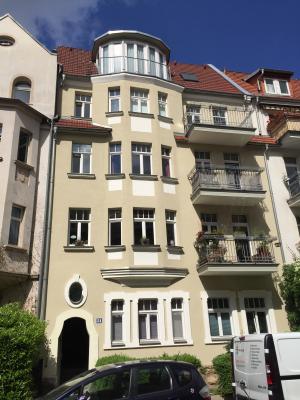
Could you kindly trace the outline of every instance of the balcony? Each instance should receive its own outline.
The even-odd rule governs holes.
[[[168,67],[165,63],[161,63],[156,61],[143,58],[139,58],[124,56],[115,56],[111,57],[99,57],[99,73],[103,75],[106,74],[113,74],[126,72],[135,74],[153,76],[161,79],[170,80],[170,76]]]
[[[198,251],[199,257],[197,269],[200,276],[229,275],[264,275],[274,273],[277,269],[277,265],[275,261],[273,244],[271,238],[258,237],[260,238],[242,236],[240,237],[237,236],[233,237],[203,234],[201,238],[195,243],[195,247]]]
[[[290,196],[288,203],[290,206],[291,207],[300,207],[300,174],[299,172],[285,181],[289,190]]]
[[[290,149],[300,149],[300,111],[296,112],[281,112],[276,115],[268,124],[268,131],[276,140],[280,141],[281,145],[285,148]]]
[[[246,145],[254,134],[255,129],[252,125],[251,112],[242,108],[220,108],[212,105],[208,106],[201,106],[198,107],[199,111],[198,113],[192,112],[187,112],[185,116],[186,128],[186,136],[191,143],[242,146]]]
[[[257,204],[265,198],[265,192],[262,187],[261,176],[262,169],[256,168],[249,168],[222,166],[211,166],[207,168],[202,168],[197,166],[192,170],[188,176],[192,186],[192,192],[191,199],[194,204],[227,205],[233,205],[252,206]]]

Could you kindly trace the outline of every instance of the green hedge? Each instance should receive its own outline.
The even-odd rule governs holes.
[[[32,377],[32,369],[45,342],[45,323],[39,320],[33,315],[21,309],[18,304],[14,303],[0,307],[0,399],[11,400],[21,399],[26,400],[32,399],[33,384]]]
[[[97,366],[107,365],[108,364],[129,361],[131,361],[139,359],[156,359],[171,360],[188,362],[192,364],[197,368],[201,370],[202,370],[202,366],[201,362],[196,356],[186,353],[181,354],[171,355],[164,353],[160,356],[156,357],[146,357],[134,358],[126,355],[114,354],[110,356],[106,356],[98,359],[96,365]]]
[[[232,371],[231,358],[230,351],[226,353],[222,354],[215,357],[212,362],[213,363],[213,367],[215,371],[218,376],[218,394],[222,395],[223,396],[227,395],[232,394]]]

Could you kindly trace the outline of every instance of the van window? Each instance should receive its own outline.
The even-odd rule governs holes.
[[[300,374],[300,337],[296,338],[280,338],[277,340],[279,364],[281,364],[283,368],[291,374]]]

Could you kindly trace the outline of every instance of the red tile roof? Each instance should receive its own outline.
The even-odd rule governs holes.
[[[254,135],[249,142],[251,144],[269,144],[273,145],[277,144],[277,143],[276,139],[268,136],[262,136]]]
[[[171,78],[173,82],[178,84],[188,89],[202,90],[207,91],[227,93],[234,94],[242,94],[239,90],[225,79],[208,65],[204,64],[203,65],[187,64],[179,63],[175,62],[171,62],[170,65],[171,74]],[[199,82],[184,80],[180,74],[184,72],[194,74],[198,78]]]
[[[112,129],[93,124],[92,122],[86,120],[74,119],[60,119],[56,124],[56,126],[61,127],[68,128],[87,129],[102,130],[106,130],[108,131]]]
[[[63,65],[63,73],[67,74],[79,76],[89,76],[95,74],[99,74],[95,65],[91,60],[91,51],[87,51],[87,50],[69,47],[59,46],[57,50],[58,63]]]

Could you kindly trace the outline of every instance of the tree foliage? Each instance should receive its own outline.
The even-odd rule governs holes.
[[[279,285],[281,291],[281,295],[284,300],[288,318],[289,323],[291,331],[300,331],[300,259],[297,259],[294,263],[290,264],[284,266],[281,280]]]
[[[11,400],[21,399],[26,400],[32,399],[32,392],[33,388],[32,379],[32,369],[36,361],[45,342],[45,323],[39,320],[33,315],[25,311],[16,303],[12,303],[0,307],[0,399]]]

